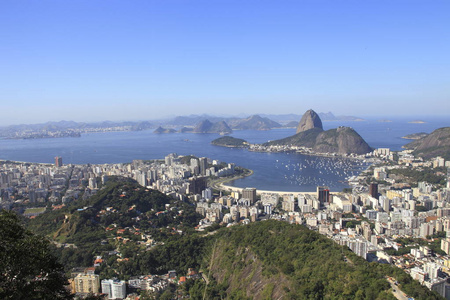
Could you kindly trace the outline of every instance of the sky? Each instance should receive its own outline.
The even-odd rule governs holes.
[[[1,0],[0,8],[0,125],[54,121],[153,120],[170,116],[195,114],[236,115],[260,113],[273,114],[301,114],[311,108],[318,112],[332,112],[337,115],[450,115],[450,2],[446,0],[421,1],[383,0],[346,1],[298,0],[108,0],[64,1]]]

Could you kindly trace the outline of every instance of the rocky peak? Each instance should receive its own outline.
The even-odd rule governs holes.
[[[322,122],[318,114],[312,110],[309,110],[304,113],[297,127],[297,129],[296,133],[298,133],[306,131],[314,128],[318,128],[321,130],[323,130]]]

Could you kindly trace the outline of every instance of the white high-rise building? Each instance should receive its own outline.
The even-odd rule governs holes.
[[[124,299],[126,296],[126,285],[125,281],[113,280],[112,279],[106,280],[106,279],[101,281],[102,293],[106,294],[108,295],[108,299]]]

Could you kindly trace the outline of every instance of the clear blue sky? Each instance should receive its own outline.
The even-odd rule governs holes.
[[[320,112],[331,111],[336,114],[357,115],[391,115],[450,114],[450,1],[378,0],[351,1],[217,0],[132,0],[40,1],[2,0],[0,4],[0,125],[65,120],[85,121],[154,119],[172,115],[203,114],[302,113],[310,108]]]

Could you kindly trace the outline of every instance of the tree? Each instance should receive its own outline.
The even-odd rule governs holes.
[[[73,298],[69,291],[65,288],[67,281],[63,271],[63,267],[52,254],[50,248],[50,242],[44,238],[35,235],[22,226],[18,217],[15,213],[2,210],[0,213],[0,299],[71,299]]]

